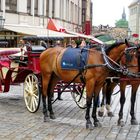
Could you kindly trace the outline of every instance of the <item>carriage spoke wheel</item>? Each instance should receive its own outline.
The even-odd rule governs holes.
[[[75,87],[74,85],[74,90],[71,91],[71,94],[74,100],[78,106],[79,108],[84,109],[86,108],[86,88],[84,88],[82,98],[81,95],[81,89],[82,87],[78,85],[76,85]],[[79,89],[80,89],[80,90],[79,91]],[[80,98],[81,98],[81,99],[80,100]]]
[[[40,95],[41,95],[39,91],[39,86],[38,77],[37,79],[36,75],[32,74],[30,74],[25,78],[24,87],[24,100],[27,108],[29,112],[33,113],[37,111],[39,107],[40,103]]]

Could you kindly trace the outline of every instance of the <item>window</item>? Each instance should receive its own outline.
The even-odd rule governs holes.
[[[138,7],[133,7],[135,8],[131,8],[130,13],[130,15],[135,15],[136,14],[138,9],[136,8]]]
[[[61,19],[64,20],[64,0],[62,0],[61,3]]]
[[[60,0],[60,7],[59,11],[60,15],[59,13],[60,16],[60,19],[62,19],[62,0]]]
[[[31,0],[27,0],[27,13],[31,13]]]
[[[46,15],[48,18],[49,14],[49,0],[46,0]]]
[[[74,16],[74,4],[75,3],[71,2],[71,12],[70,19],[73,24],[74,20],[73,21],[74,17],[73,14]]]
[[[17,0],[6,0],[6,10],[13,12],[16,12],[17,10]]]
[[[85,22],[86,18],[86,9],[84,8],[82,8],[82,22]]]
[[[35,10],[35,15],[38,15],[38,0],[35,0],[35,7],[34,12]]]
[[[79,19],[79,12],[78,7],[79,6],[75,5],[75,23],[79,24],[78,23]]]
[[[67,8],[66,13],[66,20],[69,21],[69,0],[66,0],[66,10]]]
[[[0,12],[1,10],[1,0],[0,1]]]
[[[54,19],[55,7],[55,0],[52,0],[52,16]]]

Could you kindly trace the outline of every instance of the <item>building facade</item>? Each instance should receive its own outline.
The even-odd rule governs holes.
[[[89,34],[91,33],[92,22],[92,5],[91,0],[0,0],[0,17],[3,17],[5,20],[4,28],[0,33],[0,40],[8,40],[9,47],[13,46],[17,46],[18,43],[20,39],[21,38],[25,35],[41,35],[39,34],[46,35],[51,36],[51,35],[50,31],[46,30],[46,29],[51,18],[59,28],[60,26],[68,31]],[[62,35],[59,34],[58,36]],[[55,34],[56,36],[56,31]]]
[[[128,8],[129,8],[129,26],[130,30],[132,33],[130,34],[135,35],[136,35],[137,39],[138,37],[140,41],[140,0],[133,0],[131,4],[130,4]]]
[[[57,24],[68,30],[75,31],[75,32],[83,30],[82,29],[82,0],[0,0],[0,16],[4,16],[2,17],[5,18],[5,24],[27,25],[34,26],[43,26],[44,28],[47,26],[48,20],[51,18],[56,20]]]

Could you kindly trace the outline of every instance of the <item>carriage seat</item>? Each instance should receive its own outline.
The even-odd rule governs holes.
[[[31,53],[42,53],[45,49],[46,51],[46,48],[40,45],[34,45],[30,47],[30,48]],[[28,49],[27,48],[27,50],[28,50]]]

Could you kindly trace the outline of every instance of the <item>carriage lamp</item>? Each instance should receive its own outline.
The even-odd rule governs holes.
[[[4,20],[3,16],[0,16],[0,31],[4,28],[5,18]]]
[[[127,37],[129,41],[131,38],[131,34],[132,32],[129,27],[127,31]]]

